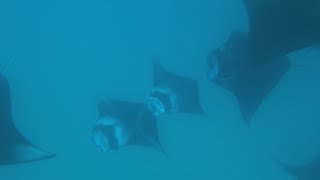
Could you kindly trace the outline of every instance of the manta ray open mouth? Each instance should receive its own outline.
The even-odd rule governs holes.
[[[92,133],[93,139],[96,146],[101,149],[101,151],[105,152],[110,150],[110,144],[108,139],[104,134],[102,130],[98,128],[95,128]]]
[[[116,120],[112,118],[103,117],[98,120],[98,121],[92,132],[92,134],[93,140],[95,144],[100,150],[104,152],[116,150],[126,145],[128,140],[128,132],[125,132],[125,131],[124,127],[120,124],[116,122]]]
[[[155,88],[151,93],[149,97],[148,98],[148,107],[151,112],[155,115],[157,116],[165,113],[169,113],[176,112],[176,96],[171,90],[162,88]]]

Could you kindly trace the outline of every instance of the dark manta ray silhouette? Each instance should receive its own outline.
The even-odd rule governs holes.
[[[287,54],[319,43],[320,39],[320,0],[243,0],[246,8],[249,19],[250,34],[249,37],[249,44],[254,61],[260,61],[269,60],[269,58],[276,58]]]
[[[112,151],[120,149],[124,147],[133,145],[137,146],[152,147],[162,152],[164,152],[159,140],[157,124],[157,120],[148,109],[145,104],[141,103],[129,102],[117,100],[108,99],[108,100],[98,100],[99,119],[96,124],[93,130],[93,137],[95,145],[103,151]]]
[[[308,164],[304,166],[291,166],[280,163],[287,171],[297,178],[297,180],[319,180],[320,178],[320,158],[317,158],[309,164]]]
[[[160,115],[166,113],[168,114],[173,113],[191,113],[202,114],[203,110],[201,106],[198,91],[198,86],[197,81],[174,74],[169,72],[165,69],[158,63],[153,63],[153,87],[150,94],[148,98],[148,106],[151,111],[156,115]]]
[[[209,69],[208,74],[209,79],[219,85],[231,91],[238,99],[243,117],[248,121],[263,100],[271,91],[290,67],[290,63],[286,56],[288,53],[311,46],[320,41],[320,4],[318,0],[264,0],[260,1],[252,0],[243,0],[246,7],[249,18],[249,32],[233,32],[224,47],[213,51],[208,58]]]
[[[10,90],[8,82],[6,78],[0,73],[0,165],[5,165],[23,163],[51,158],[55,156],[54,154],[40,150],[27,140],[18,130],[15,126],[13,122],[11,108],[11,103]]]
[[[208,57],[208,64],[209,68],[207,74],[209,80],[233,93],[237,98],[243,118],[248,122],[249,122],[252,116],[264,99],[278,83],[282,76],[286,73],[290,66],[289,60],[285,56],[262,63],[252,63],[252,61],[248,61],[247,45],[248,43],[248,33],[238,32],[233,32],[229,38],[229,39],[222,48],[214,50]]]

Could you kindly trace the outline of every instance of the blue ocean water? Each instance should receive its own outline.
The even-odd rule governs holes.
[[[25,164],[0,167],[0,180],[110,179],[115,180],[156,180],[173,179],[196,180],[290,180],[295,179],[278,165],[277,161],[301,165],[310,162],[320,150],[319,132],[320,128],[318,108],[320,104],[319,87],[317,83],[319,64],[316,60],[320,55],[316,50],[308,49],[290,55],[294,65],[254,115],[253,124],[248,128],[242,119],[236,101],[231,94],[207,81],[205,77],[206,57],[211,50],[219,46],[226,40],[233,29],[247,30],[247,16],[240,0],[209,1],[185,0],[165,0],[159,1],[137,0],[51,0],[44,1],[38,0],[0,0],[0,67],[8,64],[3,72],[9,80],[12,88],[15,124],[24,135],[34,143],[57,154],[54,159]],[[116,152],[102,153],[94,146],[91,136],[91,130],[98,116],[95,104],[96,96],[101,94],[140,102],[144,101],[151,86],[152,61],[156,59],[170,71],[199,80],[201,102],[208,116],[178,115],[162,118],[159,123],[160,139],[168,154],[168,158],[153,149],[137,147],[129,147]]]

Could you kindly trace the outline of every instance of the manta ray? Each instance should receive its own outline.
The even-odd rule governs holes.
[[[11,100],[10,89],[9,84],[5,76],[0,72],[0,165],[6,165],[23,163],[41,160],[51,158],[55,156],[55,154],[51,153],[41,150],[31,143],[28,139],[23,136],[15,126],[13,120],[11,106]]]
[[[249,123],[253,115],[265,98],[279,82],[281,78],[288,70],[290,66],[289,59],[285,56],[280,57],[271,61],[260,63],[253,63],[247,60],[248,58],[248,49],[246,45],[248,44],[248,33],[242,32],[233,32],[226,43],[224,44],[223,48],[216,48],[208,57],[208,67],[207,76],[210,81],[230,91],[237,99],[241,113],[245,121]]]
[[[242,0],[246,8],[249,20],[249,32],[244,32],[234,31],[222,48],[215,49],[208,57],[208,70],[207,74],[209,80],[229,90],[237,97],[242,115],[248,122],[261,103],[282,78],[292,65],[286,55],[290,53],[319,43],[320,37],[320,4],[318,0],[308,0],[304,1],[298,0]]]
[[[191,79],[177,75],[168,71],[162,66],[158,63],[153,62],[153,86],[151,91],[148,97],[148,101],[147,103],[149,108],[153,113],[155,115],[167,114],[178,113],[186,113],[203,114],[203,110],[200,102],[198,89],[198,85],[196,80]]]
[[[159,151],[164,153],[164,150],[160,142],[158,133],[157,120],[149,110],[144,103],[128,102],[109,98],[107,99],[99,99],[98,104],[99,118],[92,132],[93,138],[95,144],[100,150],[104,152],[109,151],[115,151],[123,148],[129,146],[137,146],[150,147],[154,148]]]

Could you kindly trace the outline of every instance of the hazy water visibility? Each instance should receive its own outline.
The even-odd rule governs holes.
[[[247,29],[246,15],[240,0],[157,0],[27,0],[0,0],[0,62],[5,65],[12,57],[13,60],[4,71],[12,86],[15,122],[19,129],[35,144],[58,154],[55,159],[26,164],[0,167],[0,180],[108,179],[113,180],[162,180],[166,179],[205,180],[271,180],[287,180],[294,179],[276,164],[276,160],[298,164],[304,164],[311,160],[320,149],[319,135],[320,125],[318,121],[320,100],[320,87],[317,83],[319,64],[316,59],[320,57],[318,52],[307,50],[292,55],[294,66],[263,104],[255,115],[253,124],[249,129],[244,125],[233,97],[227,92],[207,82],[204,73],[207,53],[224,42],[232,29]],[[185,76],[198,79],[201,89],[202,103],[209,117],[178,115],[162,119],[159,125],[161,140],[169,155],[169,159],[151,149],[132,147],[111,153],[102,153],[93,145],[90,134],[97,117],[95,106],[95,97],[102,94],[142,102],[151,86],[151,62],[155,58],[169,70]]]

